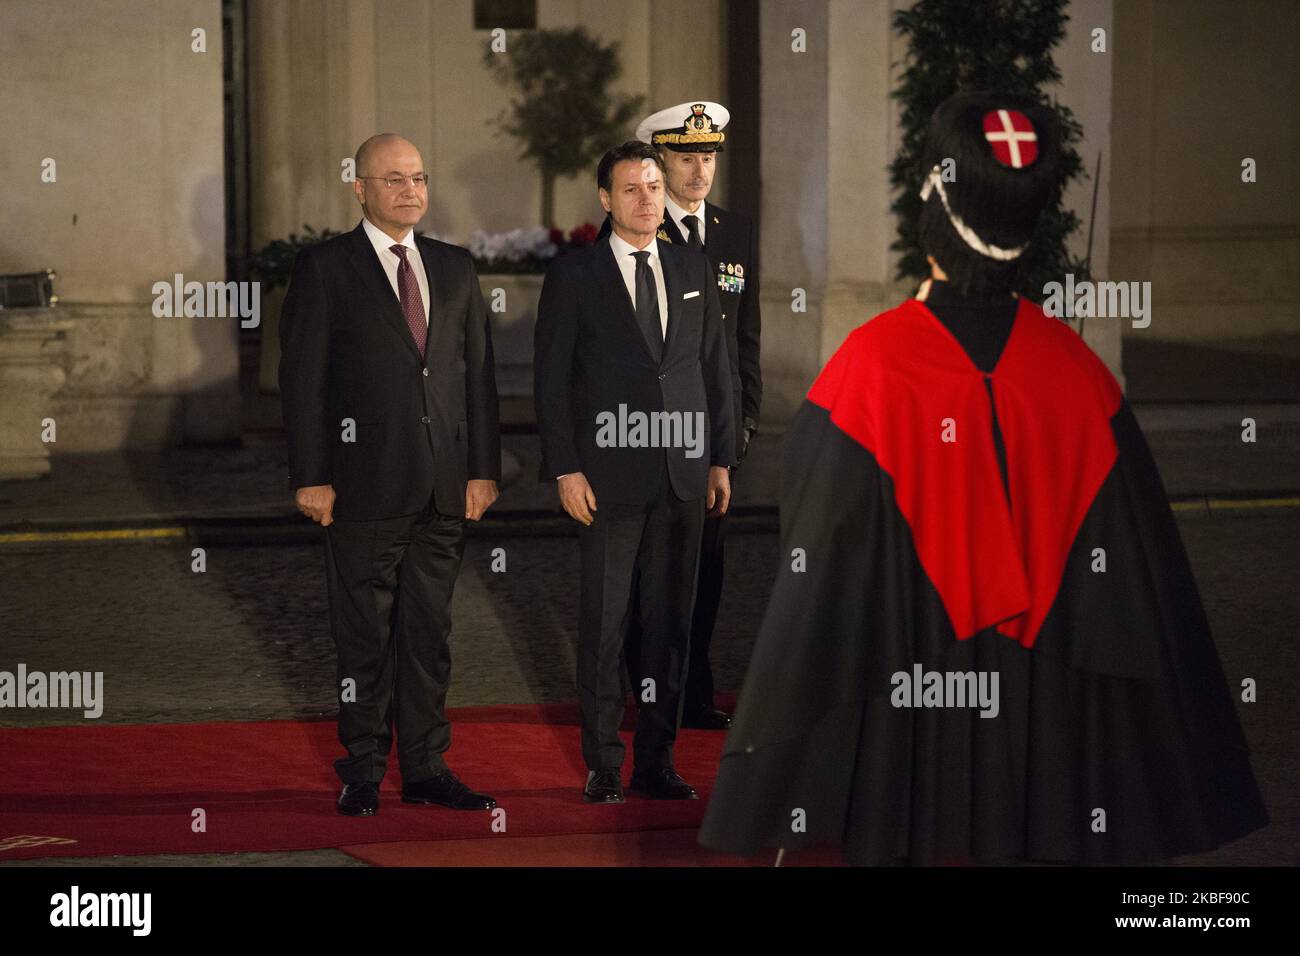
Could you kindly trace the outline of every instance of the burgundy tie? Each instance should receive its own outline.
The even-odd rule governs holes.
[[[406,257],[407,247],[400,244],[394,244],[390,248],[400,259],[397,276],[400,302],[406,321],[422,358],[425,354],[428,327],[419,288],[412,268]]]

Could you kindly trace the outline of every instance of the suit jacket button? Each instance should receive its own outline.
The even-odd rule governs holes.
[[[662,373],[657,377],[660,381],[664,380],[666,376],[666,374]]]
[[[423,424],[427,424],[430,422],[430,418],[427,416],[423,416],[421,420]]]
[[[429,373],[429,371],[427,368],[423,368],[422,371],[423,376],[428,377]]]

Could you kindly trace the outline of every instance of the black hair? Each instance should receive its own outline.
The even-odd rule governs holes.
[[[606,152],[599,162],[597,169],[597,181],[599,188],[610,191],[612,184],[612,170],[617,163],[626,160],[652,160],[659,168],[661,175],[667,175],[664,163],[657,150],[652,146],[639,140],[631,140]]]

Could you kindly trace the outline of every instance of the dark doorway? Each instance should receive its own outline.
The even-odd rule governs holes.
[[[223,56],[224,169],[226,226],[225,231],[226,281],[244,281],[250,276],[249,133],[247,46],[247,0],[222,0]],[[243,334],[257,337],[258,330],[243,330]]]
[[[728,100],[726,104],[734,119],[728,128],[726,160],[729,186],[726,207],[749,216],[757,222],[761,206],[760,125],[761,112],[760,91],[760,19],[762,6],[749,0],[728,0],[726,5],[727,69],[726,85]]]

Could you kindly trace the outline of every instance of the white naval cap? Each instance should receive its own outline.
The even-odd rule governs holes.
[[[635,133],[637,139],[650,144],[684,152],[703,152],[722,151],[725,134],[721,132],[730,120],[729,111],[720,104],[709,101],[692,101],[664,109],[642,120]]]

